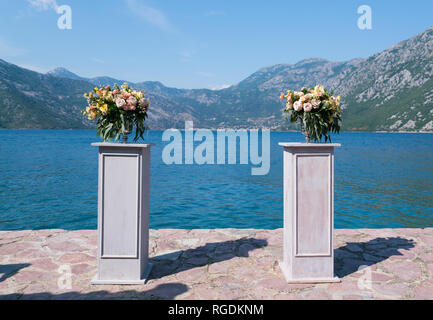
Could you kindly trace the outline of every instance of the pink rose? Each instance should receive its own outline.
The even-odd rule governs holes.
[[[303,106],[305,112],[311,112],[311,111],[313,107],[311,103],[305,103]]]
[[[300,101],[296,101],[293,105],[295,111],[301,111],[303,107],[302,103]]]
[[[121,108],[125,106],[126,105],[126,101],[124,99],[118,98],[115,102],[118,108]]]
[[[320,105],[321,104],[320,100],[314,99],[311,101],[311,103],[313,107],[313,108],[317,109]]]
[[[128,105],[131,105],[135,107],[137,103],[137,99],[135,97],[131,96],[126,100],[128,101],[126,101]]]
[[[122,108],[126,111],[132,111],[136,109],[136,106],[134,105],[128,104],[126,105]]]

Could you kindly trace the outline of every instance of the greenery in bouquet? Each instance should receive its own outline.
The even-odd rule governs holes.
[[[289,118],[291,122],[300,122],[303,133],[309,143],[311,138],[314,142],[320,142],[324,136],[325,142],[331,141],[330,132],[339,133],[341,122],[341,114],[340,97],[334,97],[332,92],[328,92],[322,85],[317,85],[313,88],[303,88],[299,91],[294,91],[288,90],[280,96],[281,100],[285,102],[285,107],[284,112],[289,114]]]
[[[88,105],[83,112],[90,120],[95,120],[98,134],[104,141],[119,140],[120,136],[124,135],[124,141],[126,141],[128,135],[135,126],[136,132],[134,139],[136,142],[139,138],[143,139],[144,132],[148,129],[144,123],[147,117],[147,112],[149,108],[149,100],[142,91],[133,90],[127,83],[119,87],[117,84],[112,88],[108,86],[95,87],[92,92],[83,94],[87,99]]]

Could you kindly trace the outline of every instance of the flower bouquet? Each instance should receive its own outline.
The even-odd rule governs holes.
[[[315,142],[321,141],[323,136],[326,142],[331,141],[330,132],[339,133],[340,129],[341,115],[340,97],[335,97],[321,85],[317,85],[313,88],[302,88],[301,91],[295,91],[287,90],[286,94],[281,93],[280,99],[285,102],[285,107],[284,112],[289,113],[291,122],[295,122],[300,121],[302,132],[306,137],[306,142],[309,143],[311,139]]]
[[[88,101],[88,105],[82,115],[87,115],[89,119],[97,121],[97,133],[104,141],[119,140],[121,134],[123,137],[123,142],[126,143],[128,138],[128,134],[131,133],[135,124],[136,132],[134,142],[141,138],[147,129],[144,124],[147,117],[147,113],[149,106],[149,99],[145,97],[144,92],[133,90],[126,83],[120,87],[116,84],[113,89],[109,86],[94,88],[92,92],[83,94]]]

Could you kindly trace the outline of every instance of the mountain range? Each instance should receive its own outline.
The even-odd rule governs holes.
[[[372,131],[433,131],[433,27],[410,39],[397,44],[386,50],[366,58],[361,58],[343,62],[334,62],[319,58],[310,58],[294,64],[280,64],[263,68],[237,84],[221,90],[199,89],[181,89],[166,87],[161,82],[149,81],[137,83],[128,82],[132,87],[145,90],[151,101],[148,123],[150,129],[183,128],[185,120],[193,120],[195,128],[253,128],[266,127],[274,129],[292,129],[282,117],[282,105],[278,94],[287,89],[297,89],[321,84],[342,96],[343,118],[343,130]],[[0,128],[89,128],[94,126],[79,113],[86,105],[83,93],[91,90],[95,85],[121,83],[126,81],[107,77],[83,78],[61,67],[44,74],[38,73],[17,66],[0,59]]]

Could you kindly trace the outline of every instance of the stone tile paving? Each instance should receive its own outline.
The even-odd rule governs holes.
[[[0,232],[0,299],[433,299],[433,228],[425,229],[380,229],[336,230],[335,243],[335,269],[342,282],[330,284],[304,284],[290,285],[286,283],[277,263],[282,258],[282,230],[242,230],[230,229],[208,230],[150,230],[150,255],[154,265],[150,280],[143,286],[94,286],[89,283],[96,272],[96,230],[73,231],[55,230]]]

